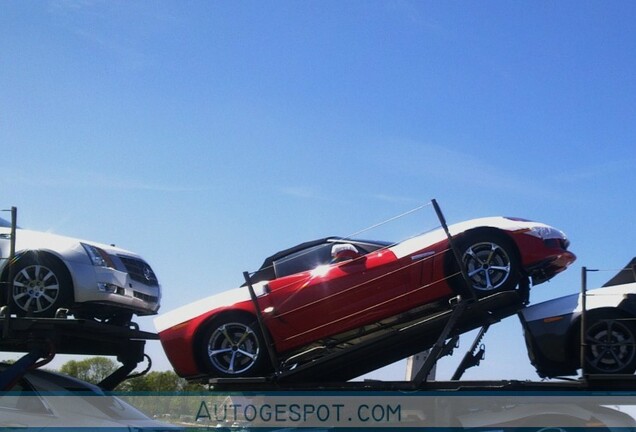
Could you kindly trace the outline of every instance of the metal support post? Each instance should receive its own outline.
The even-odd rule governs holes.
[[[277,375],[280,371],[280,367],[277,355],[274,349],[273,342],[265,326],[263,317],[258,303],[258,299],[253,288],[249,274],[246,270],[243,275],[250,294],[251,299],[255,309],[257,321],[263,337],[269,357]]]
[[[580,337],[580,359],[581,377],[586,380],[586,361],[585,361],[587,349],[587,340],[586,342],[587,334],[587,294],[586,296],[587,288],[587,274],[588,270],[584,265],[581,270],[581,308],[582,306],[581,314]],[[593,269],[588,271],[594,271]]]
[[[485,350],[484,346],[478,347],[479,344],[490,327],[490,323],[486,325],[482,326],[471,347],[466,353],[451,379],[453,381],[460,380],[466,370],[472,367],[479,365],[480,361],[484,359]]]
[[[37,363],[39,359],[45,356],[47,352],[42,346],[36,346],[28,353],[11,365],[0,374],[0,391],[9,391],[21,377]]]
[[[445,342],[456,325],[459,318],[463,313],[467,306],[467,302],[463,300],[457,304],[443,330],[440,334],[434,346],[430,350],[429,354],[422,367],[413,380],[416,388],[421,386],[421,385],[426,379],[432,368],[440,357],[442,352],[445,350],[446,346]]]
[[[13,286],[14,266],[16,243],[17,219],[17,208],[14,206],[10,208],[11,216],[10,249],[8,259],[8,274],[7,283],[4,292],[0,292],[0,299],[6,302],[4,312],[6,320],[4,322],[2,333],[3,337],[7,338],[9,331],[9,325],[11,313],[11,300],[10,302]]]
[[[436,200],[432,198],[431,202],[433,206],[442,227],[447,235],[449,246],[451,250],[460,269],[461,274],[466,284],[467,292],[474,301],[477,298],[473,289],[472,284],[467,272],[464,264],[462,260],[459,252],[455,246],[454,241],[451,235],[446,222],[445,218]]]

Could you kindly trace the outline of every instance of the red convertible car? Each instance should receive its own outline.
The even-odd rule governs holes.
[[[448,308],[448,299],[468,290],[444,230],[440,228],[396,244],[331,237],[304,243],[277,253],[266,259],[260,269],[250,276],[267,335],[279,360],[302,358],[303,353],[348,337],[354,338],[363,329],[366,333],[376,323],[424,308],[435,303]],[[164,349],[175,370],[180,376],[192,378],[199,376],[230,377],[260,376],[274,371],[248,288],[244,286],[200,300],[157,317],[155,323]],[[522,279],[530,279],[535,286],[565,270],[577,257],[567,250],[569,242],[562,232],[547,225],[516,218],[490,217],[450,225],[449,230],[475,294],[480,297],[515,289]]]

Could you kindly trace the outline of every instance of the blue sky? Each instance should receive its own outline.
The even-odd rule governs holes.
[[[534,302],[578,291],[581,266],[617,270],[635,255],[636,231],[633,227],[636,140],[636,5],[628,1],[538,2],[325,1],[238,2],[178,1],[149,2],[51,0],[3,2],[0,8],[0,138],[3,166],[0,184],[3,207],[18,206],[21,226],[115,244],[141,253],[152,263],[164,286],[164,311],[239,284],[244,270],[255,270],[267,255],[298,242],[326,235],[352,233],[437,198],[450,222],[491,215],[519,216],[548,223],[566,231],[580,260],[565,273],[532,291]],[[515,317],[489,331],[487,360],[469,378],[534,378]],[[429,214],[384,226],[381,237],[392,240],[432,227]],[[169,368],[158,345],[149,347],[159,369]],[[375,374],[379,378],[400,378],[401,365]],[[590,279],[599,285],[612,275],[607,271]],[[142,328],[153,329],[150,320],[142,320]]]

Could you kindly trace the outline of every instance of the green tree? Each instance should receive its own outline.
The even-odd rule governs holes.
[[[144,375],[126,380],[119,384],[116,390],[119,391],[142,392],[163,392],[206,391],[205,385],[189,383],[172,371],[152,371]],[[78,361],[72,360],[65,363],[60,367],[60,372],[94,384],[97,384],[113,372],[120,366],[114,361],[105,357],[91,357]]]
[[[60,372],[94,384],[98,383],[113,372],[118,368],[117,364],[111,359],[104,357],[93,357],[77,361],[71,360],[63,364],[60,369]]]
[[[117,390],[137,392],[171,392],[194,391],[204,391],[205,387],[200,384],[189,383],[184,379],[179,377],[172,371],[153,371],[139,377],[133,378],[124,382],[118,386]]]

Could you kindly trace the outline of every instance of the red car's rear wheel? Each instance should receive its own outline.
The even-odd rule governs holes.
[[[201,340],[202,344],[200,348],[199,357],[202,367],[211,375],[221,377],[236,377],[257,376],[266,372],[270,369],[268,355],[262,335],[259,329],[255,318],[242,314],[225,314],[213,319],[203,332]]]

